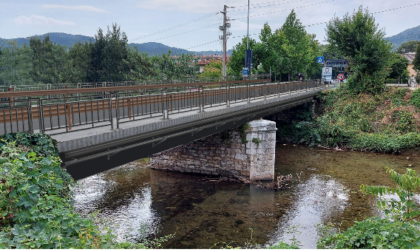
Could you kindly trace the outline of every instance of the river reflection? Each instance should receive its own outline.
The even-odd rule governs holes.
[[[276,174],[301,174],[300,182],[293,185],[291,189],[276,192],[238,183],[210,182],[199,176],[151,170],[142,162],[136,162],[81,180],[75,190],[76,210],[84,215],[101,210],[96,219],[99,225],[110,227],[120,240],[127,239],[135,241],[144,234],[151,238],[175,233],[175,238],[163,244],[165,248],[202,248],[219,247],[226,243],[236,246],[242,246],[250,240],[252,228],[252,242],[265,246],[274,244],[281,240],[288,241],[294,237],[301,242],[303,248],[315,248],[318,237],[317,225],[331,223],[342,228],[350,227],[355,219],[362,219],[377,213],[374,197],[364,196],[358,191],[361,184],[394,186],[382,168],[388,166],[403,174],[408,164],[418,171],[417,165],[419,160],[417,153],[411,152],[401,156],[367,153],[326,151],[304,147],[278,145],[276,152]]]

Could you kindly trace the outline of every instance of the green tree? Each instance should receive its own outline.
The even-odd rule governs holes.
[[[31,84],[32,80],[30,72],[32,67],[32,61],[31,61],[33,52],[30,47],[25,44],[20,47],[18,46],[17,41],[1,41],[0,48],[0,84],[6,85],[11,86],[9,85]]]
[[[245,60],[245,51],[247,47],[247,37],[243,38],[241,42],[235,45],[232,50],[232,54],[229,62],[228,65],[231,70],[233,75],[239,76],[242,75],[242,69],[244,68]],[[256,70],[256,67],[261,63],[258,59],[258,57],[256,53],[254,51],[253,56],[253,72],[257,71]],[[250,38],[249,39],[249,49],[254,50],[257,44],[257,43],[254,39]]]
[[[417,71],[417,72],[420,71],[420,42],[417,46],[415,51],[416,53],[415,57],[413,61],[413,69]]]
[[[87,82],[88,69],[90,64],[90,54],[92,43],[85,42],[84,44],[79,42],[70,47],[67,53],[66,62],[66,67],[63,74],[66,82],[74,83],[81,82]]]
[[[38,83],[58,83],[63,81],[63,74],[65,65],[66,57],[66,47],[53,43],[50,39],[49,34],[42,39],[35,36],[30,38],[29,45],[33,52],[32,62],[33,66],[31,70],[31,75],[33,80]]]
[[[286,19],[286,20],[281,29],[287,39],[287,42],[285,46],[285,56],[283,60],[283,64],[285,67],[285,72],[288,73],[288,80],[292,80],[292,73],[296,72],[300,72],[304,73],[307,69],[309,64],[311,64],[311,60],[315,60],[317,56],[312,55],[310,48],[310,43],[312,36],[308,35],[305,30],[304,27],[299,19],[298,20],[296,14],[293,9]]]
[[[402,54],[411,52],[415,52],[417,45],[420,42],[413,40],[415,41],[410,41],[402,43],[395,51],[397,53]]]
[[[346,14],[342,19],[335,17],[328,22],[326,30],[327,40],[330,50],[341,54],[348,59],[350,67],[353,72],[349,77],[348,86],[349,90],[357,93],[366,91],[374,93],[382,91],[385,86],[385,80],[387,74],[386,68],[390,65],[391,53],[390,51],[392,47],[391,43],[384,39],[385,32],[379,29],[377,24],[375,24],[375,18],[369,13],[368,9],[363,9],[361,5],[357,11],[354,11],[353,15]]]
[[[158,76],[161,72],[158,65],[154,66],[152,58],[147,53],[143,52],[139,52],[138,48],[136,47],[133,49],[128,50],[128,55],[126,63],[128,67],[128,71],[125,72],[125,80],[143,81]]]
[[[203,73],[200,74],[200,78],[207,77],[222,77],[222,61],[218,60],[211,60],[208,65],[205,66],[204,69]]]
[[[112,24],[111,30],[109,26],[106,35],[104,35],[103,31],[100,27],[95,37],[95,41],[92,46],[90,53],[90,59],[89,70],[87,76],[87,80],[92,82],[113,81],[124,81],[124,74],[128,71],[126,62],[127,62],[129,46],[128,45],[128,40],[126,35],[117,24]]]
[[[306,73],[308,78],[313,78],[317,77],[319,78],[321,77],[322,67],[319,63],[316,62],[316,58],[322,54],[319,42],[315,39],[315,35],[310,35],[309,48],[311,58],[310,61],[307,66]]]
[[[406,79],[407,76],[408,78],[409,73],[407,68],[409,63],[407,59],[398,54],[394,53],[393,52],[392,57],[390,69],[389,78],[394,79],[402,78]]]
[[[262,64],[262,68],[267,72],[271,71],[273,73],[277,74],[281,74],[284,70],[284,66],[283,61],[285,54],[284,46],[287,42],[285,33],[278,29],[273,33],[270,26],[266,23],[261,31],[260,36],[261,43],[257,43],[255,47],[255,54],[257,58]]]

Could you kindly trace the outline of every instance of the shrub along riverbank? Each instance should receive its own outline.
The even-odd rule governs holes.
[[[398,153],[403,151],[420,147],[420,89],[413,91],[407,88],[386,88],[381,94],[371,94],[361,93],[356,95],[349,93],[345,86],[332,90],[327,90],[319,93],[317,97],[318,103],[315,118],[312,118],[312,111],[310,107],[297,107],[291,122],[278,121],[277,123],[279,141],[314,146],[320,145],[330,147],[346,148],[361,151],[371,151],[389,153]]]
[[[51,248],[107,248],[111,249],[134,248],[147,248],[143,243],[117,242],[114,235],[108,230],[105,234],[99,230],[92,220],[81,217],[75,210],[73,204],[73,195],[70,187],[74,185],[74,181],[68,173],[60,167],[61,161],[53,141],[48,135],[19,133],[0,136],[0,249],[11,248],[23,248],[27,249],[40,248],[46,249]]]

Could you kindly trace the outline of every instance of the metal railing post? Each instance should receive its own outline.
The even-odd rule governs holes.
[[[32,100],[30,96],[28,99],[28,119],[29,133],[33,134],[34,133],[34,129],[32,113]]]
[[[113,104],[112,99],[112,95],[110,95],[108,99],[109,103],[109,117],[111,125],[111,130],[115,129],[114,128],[113,114],[112,110],[113,110],[112,102]]]
[[[265,89],[267,93],[267,95],[264,91],[264,100],[268,99],[267,98],[268,92],[268,88]],[[265,86],[267,86],[267,83],[262,84]]]
[[[169,119],[168,116],[168,112],[166,104],[166,90],[164,89],[162,89],[162,104],[163,118],[164,120]]]
[[[247,97],[248,95],[248,101],[246,102],[250,103],[251,101],[251,97],[250,99],[251,93],[250,88],[250,84],[249,82],[247,86],[248,90],[247,88],[248,93]]]
[[[201,90],[199,90],[199,95],[201,96],[200,99],[200,108],[199,112],[202,113],[204,112],[204,86],[201,86]]]
[[[227,107],[230,107],[230,96],[229,98],[230,94],[230,88],[228,83],[226,86],[227,91],[226,92],[226,97]]]
[[[119,108],[119,95],[117,94],[115,99],[116,107],[116,124],[118,130],[119,128],[119,113],[120,115]]]

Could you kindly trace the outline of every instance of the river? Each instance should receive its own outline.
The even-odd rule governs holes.
[[[245,184],[229,182],[214,182],[206,180],[200,176],[159,171],[149,169],[145,161],[137,161],[79,181],[74,190],[77,211],[83,215],[96,213],[95,222],[102,227],[108,226],[120,240],[127,239],[132,241],[174,234],[174,238],[162,244],[164,248],[218,248],[227,244],[234,246],[243,246],[247,243],[264,247],[275,244],[281,240],[290,243],[292,238],[301,242],[301,248],[316,248],[316,242],[320,233],[319,225],[327,225],[337,228],[345,229],[352,225],[353,221],[380,214],[374,196],[364,196],[359,190],[361,184],[373,185],[396,186],[383,169],[386,165],[401,173],[405,172],[408,166],[420,173],[420,152],[412,151],[399,155],[322,150],[315,148],[278,144],[276,148],[276,175],[292,174],[295,178],[299,177],[299,181],[294,183],[290,189],[279,191],[268,190]]]

